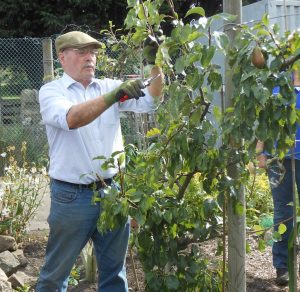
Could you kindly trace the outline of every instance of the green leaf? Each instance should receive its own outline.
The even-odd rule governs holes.
[[[248,255],[251,251],[251,247],[248,241],[246,241],[246,252]]]
[[[177,74],[181,74],[184,70],[186,65],[185,64],[186,56],[185,56],[178,58],[176,61],[175,65],[175,69]]]
[[[146,137],[149,138],[156,136],[161,134],[161,131],[157,128],[153,128],[151,129],[146,133]]]
[[[195,31],[191,33],[190,33],[188,37],[188,40],[186,41],[190,42],[194,41],[200,37],[205,35],[201,32],[199,31]]]
[[[273,233],[272,239],[275,241],[273,242],[276,242],[283,240],[282,239],[282,238],[281,234],[277,231],[276,231],[274,232]]]
[[[139,19],[143,20],[146,19],[143,6],[142,5],[141,3],[138,7],[138,15]]]
[[[278,227],[278,233],[281,235],[286,232],[287,228],[285,224],[280,224]]]
[[[142,212],[146,212],[150,207],[151,209],[152,204],[154,203],[155,199],[154,197],[145,197],[141,200],[140,205],[140,210],[141,208]]]
[[[137,4],[137,0],[127,0],[128,7],[133,7]]]
[[[125,154],[123,153],[121,153],[118,158],[118,162],[120,166],[121,165],[124,163],[125,159]]]
[[[241,202],[237,202],[235,205],[235,210],[236,214],[240,215],[240,216],[244,215],[244,211],[245,211],[243,204]]]
[[[266,244],[264,240],[260,239],[259,238],[258,245],[258,250],[260,251],[264,251],[266,247]]]
[[[122,153],[124,153],[123,149],[122,151],[116,151],[111,154],[111,157],[114,157]]]
[[[223,12],[225,13],[220,13],[213,16],[214,19],[223,19],[225,21],[230,22],[234,22],[237,18],[237,16],[232,14],[227,13]]]
[[[180,285],[178,278],[173,275],[171,275],[167,277],[166,282],[167,288],[171,290],[177,290],[179,286],[179,283]]]
[[[173,239],[177,236],[178,227],[177,224],[173,224],[170,229],[170,232]]]
[[[216,120],[216,121],[220,123],[221,121],[222,115],[221,110],[219,106],[213,106],[213,113]]]
[[[211,86],[211,90],[219,90],[222,84],[222,77],[220,73],[215,71],[211,71],[209,74],[208,79],[208,81]]]
[[[262,18],[262,23],[266,26],[268,27],[269,25],[269,15],[266,13],[265,13]]]
[[[215,255],[218,256],[222,255],[224,252],[224,248],[223,243],[220,239],[218,242],[217,249]]]
[[[209,47],[203,47],[203,54],[201,58],[201,63],[203,67],[207,67],[210,64],[215,52],[215,47],[211,46]]]
[[[146,216],[143,214],[142,213],[140,210],[134,210],[132,213],[132,217],[136,220],[139,225],[143,225],[146,221]]]
[[[201,16],[205,16],[205,10],[201,7],[193,7],[195,8],[191,8],[190,11],[189,9],[185,16],[186,17],[192,14],[197,14]]]
[[[163,213],[163,218],[170,224],[172,220],[172,218],[173,216],[171,211],[166,210],[164,214]]]
[[[228,49],[229,41],[227,34],[223,33],[225,32],[214,31],[213,34],[213,35],[215,38],[216,43],[217,47],[221,49],[221,50],[225,52]]]
[[[263,226],[258,225],[254,225],[253,228],[254,229],[256,234],[258,235],[262,235],[264,232],[263,228],[261,227]]]
[[[100,156],[94,157],[93,160],[104,160],[107,158],[105,156],[101,155]]]
[[[291,124],[294,124],[296,122],[297,118],[297,113],[295,109],[292,109],[289,115],[289,120]]]

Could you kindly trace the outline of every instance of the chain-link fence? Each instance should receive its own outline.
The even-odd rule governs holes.
[[[39,38],[21,38],[19,39],[0,39],[0,53],[1,57],[0,62],[0,153],[5,152],[7,146],[14,145],[16,150],[21,149],[21,142],[27,141],[27,157],[28,161],[39,162],[47,160],[48,149],[45,128],[42,122],[39,110],[38,91],[44,82],[43,53],[43,39]],[[144,134],[148,127],[149,120],[146,116],[130,113],[125,113],[121,119],[125,143],[133,143],[141,147],[144,142]],[[131,55],[131,62],[132,66],[126,66],[119,74],[116,78],[125,78],[133,74],[137,74],[136,69],[140,67],[140,56],[136,55]],[[59,65],[54,48],[54,40],[52,38],[54,63],[54,72],[59,72]],[[107,56],[106,61],[113,61],[115,52],[107,50]],[[3,166],[0,161],[0,175],[3,170]],[[105,72],[97,71],[98,75],[105,75]]]

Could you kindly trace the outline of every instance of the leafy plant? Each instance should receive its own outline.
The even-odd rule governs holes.
[[[0,158],[5,160],[4,176],[1,178],[0,199],[0,234],[10,235],[14,237],[17,241],[21,241],[23,236],[26,232],[30,219],[32,219],[37,209],[40,204],[47,189],[48,181],[45,167],[40,167],[35,164],[28,164],[26,160],[26,143],[23,143],[21,151],[22,155],[22,160],[20,161],[16,160],[14,155],[15,147],[11,146],[7,147],[7,151],[2,153]]]
[[[7,96],[20,95],[22,89],[26,88],[30,88],[30,82],[26,73],[24,70],[20,70],[20,68],[15,68],[12,66],[4,69],[3,70],[0,66],[0,92],[1,96]]]
[[[74,265],[71,271],[68,281],[68,285],[73,286],[77,286],[79,283],[80,275],[81,271],[81,267],[79,266]]]
[[[199,21],[192,24],[184,24],[183,20],[179,18],[169,0],[172,15],[173,29],[170,35],[165,37],[159,47],[155,63],[162,67],[165,74],[164,102],[157,102],[156,115],[157,126],[146,134],[150,142],[148,148],[142,151],[131,145],[126,148],[127,169],[123,171],[120,167],[125,155],[119,152],[113,153],[111,158],[97,157],[105,160],[104,168],[118,166],[121,192],[108,188],[106,198],[95,198],[101,201],[103,210],[98,221],[98,227],[100,231],[108,230],[126,222],[128,214],[140,224],[140,230],[135,236],[134,241],[145,271],[147,291],[217,291],[221,289],[221,283],[226,283],[226,267],[210,266],[205,258],[201,256],[199,245],[204,241],[217,236],[222,237],[222,247],[226,245],[225,236],[226,206],[229,196],[234,203],[234,209],[237,214],[244,214],[243,205],[237,200],[239,189],[248,183],[249,175],[245,165],[256,155],[254,150],[257,139],[265,142],[268,151],[282,157],[292,144],[299,115],[295,108],[295,97],[289,77],[298,52],[294,45],[299,43],[299,33],[295,34],[292,43],[287,43],[285,39],[280,38],[277,27],[270,28],[267,17],[252,28],[242,25],[236,27],[239,31],[237,39],[231,45],[226,34],[219,31],[211,32],[212,23],[219,18],[232,22],[232,15],[222,14],[206,19],[204,10],[200,7],[193,7],[186,15],[197,14],[201,16]],[[128,1],[130,9],[125,22],[128,30],[128,36],[138,47],[149,34],[153,37],[166,17],[157,13],[163,1]],[[224,112],[212,102],[216,98],[221,98],[219,93],[224,82],[219,65],[214,63],[215,53],[224,53],[228,58],[235,88],[232,104]],[[258,69],[251,62],[253,48],[258,42],[266,59],[265,67]],[[236,177],[230,176],[228,171],[233,165],[240,174]],[[277,85],[281,85],[280,94],[276,96],[272,95],[272,90]],[[274,148],[274,141],[277,141],[277,153]]]
[[[21,287],[17,287],[16,290],[13,291],[22,292],[28,292],[32,291],[30,285],[25,284],[25,285]]]
[[[37,126],[28,126],[17,123],[10,125],[4,125],[4,124],[0,126],[0,151],[5,151],[5,149],[11,145],[15,146],[14,154],[16,161],[22,161],[22,155],[21,151],[23,142],[26,141],[26,158],[27,162],[33,163],[42,164],[46,166],[48,162],[47,153],[48,148],[46,136],[43,127],[39,125]],[[4,174],[3,173],[3,168],[4,158],[0,162],[0,175]],[[37,151],[37,148],[41,150],[42,151]]]
[[[256,174],[250,176],[245,187],[246,198],[247,206],[247,226],[251,227],[256,224],[257,224],[261,221],[261,217],[268,216],[272,216],[273,212],[273,205],[272,196],[268,179],[267,175],[264,170],[263,172],[256,172]]]

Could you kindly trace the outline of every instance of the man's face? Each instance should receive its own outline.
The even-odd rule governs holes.
[[[98,50],[93,46],[88,46],[83,48],[77,49],[79,48],[67,48],[63,50],[63,51],[59,53],[59,59],[62,66],[65,72],[75,80],[81,83],[86,87],[90,82],[94,76],[97,56]]]

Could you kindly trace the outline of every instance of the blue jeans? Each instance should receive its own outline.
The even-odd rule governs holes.
[[[285,172],[282,181],[280,181],[280,173],[282,173],[282,169],[280,167],[276,162],[272,163],[272,164],[268,170],[268,175],[273,199],[274,207],[274,224],[276,225],[273,230],[277,230],[278,224],[287,219],[293,217],[293,206],[287,204],[293,202],[292,185],[292,174],[291,159],[284,159],[283,164],[283,168]],[[274,242],[272,250],[273,260],[273,265],[276,269],[281,268],[287,269],[288,261],[288,239],[293,227],[293,218],[283,223],[287,226],[287,230],[282,236],[282,241]],[[299,198],[300,184],[300,160],[295,160],[296,181],[298,192],[298,196]]]
[[[93,242],[96,257],[99,275],[98,279],[98,291],[105,292],[119,292],[128,291],[128,286],[126,277],[125,262],[130,230],[130,225],[128,221],[124,226],[110,232],[102,234],[97,231],[97,221],[101,211],[99,203],[92,204],[93,191],[87,188],[76,187],[62,182],[51,180],[50,186],[51,194],[51,206],[48,221],[50,229],[48,242],[46,250],[45,262],[40,274],[36,289],[37,292],[63,292],[67,291],[67,285],[70,272],[78,256],[90,238]]]

